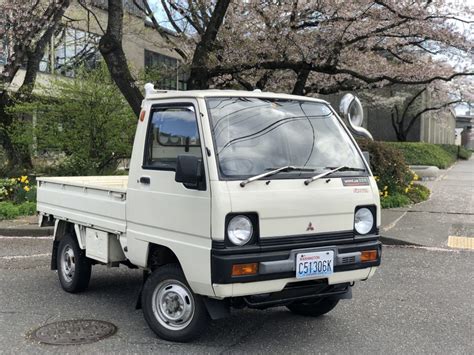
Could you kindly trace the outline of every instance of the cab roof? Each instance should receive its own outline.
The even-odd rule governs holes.
[[[171,90],[156,90],[147,85],[146,83],[145,88],[146,95],[145,100],[149,101],[154,100],[174,98],[196,98],[219,97],[247,97],[279,99],[298,100],[313,101],[330,105],[327,101],[315,98],[295,95],[291,95],[283,93],[263,92],[259,90],[250,91],[240,90],[220,90],[216,89],[200,90],[179,91]]]

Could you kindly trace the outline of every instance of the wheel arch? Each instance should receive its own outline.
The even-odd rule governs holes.
[[[177,256],[169,247],[159,244],[149,243],[148,250],[147,267],[152,271],[161,266],[168,264],[175,263],[182,267],[182,266]]]
[[[74,236],[76,236],[74,225],[73,223],[67,221],[61,220],[56,219],[54,227],[54,238],[52,250],[51,263],[51,270],[57,270],[57,255],[59,243],[62,238],[67,234],[71,234]]]

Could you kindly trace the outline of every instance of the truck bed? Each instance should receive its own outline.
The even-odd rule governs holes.
[[[87,176],[83,177],[52,177],[38,178],[37,203],[37,209],[40,213],[52,215],[56,218],[67,220],[95,228],[116,232],[125,232],[126,224],[125,211],[126,195],[126,191],[128,180],[128,176]]]

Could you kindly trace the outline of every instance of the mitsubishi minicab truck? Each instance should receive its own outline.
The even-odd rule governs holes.
[[[144,270],[144,281],[137,304],[143,311],[146,322],[160,338],[175,341],[189,341],[197,337],[211,320],[230,315],[230,310],[247,307],[257,309],[281,306],[298,315],[318,317],[332,310],[341,299],[351,298],[351,287],[357,282],[369,279],[381,263],[381,244],[379,240],[380,211],[379,192],[369,166],[350,132],[369,133],[359,126],[362,109],[358,99],[348,93],[341,104],[342,117],[325,101],[307,97],[261,92],[207,90],[199,91],[158,91],[147,83],[127,176],[46,177],[38,178],[37,208],[42,226],[54,225],[51,268],[57,271],[62,288],[69,293],[84,291],[88,286],[93,265],[126,266]]]

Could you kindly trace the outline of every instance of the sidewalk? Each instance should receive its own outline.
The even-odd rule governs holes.
[[[26,236],[48,236],[53,235],[54,227],[44,227],[40,228],[38,225],[38,216],[34,215],[35,216],[28,216],[22,217],[12,220],[4,220],[0,221],[0,236],[15,236],[19,237]]]
[[[423,182],[432,192],[429,200],[408,208],[402,208],[382,210],[382,220],[381,235],[388,238],[387,242],[411,244],[435,247],[446,247],[450,236],[474,238],[474,157],[467,161],[458,161],[454,166],[447,170],[441,171],[440,177],[434,181]]]

